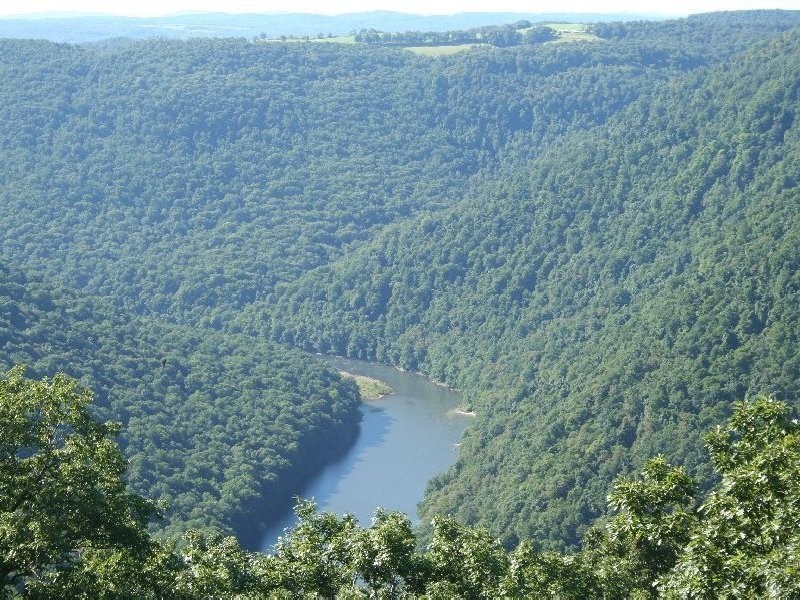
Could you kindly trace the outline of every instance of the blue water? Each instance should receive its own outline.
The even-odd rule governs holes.
[[[369,524],[376,507],[405,512],[416,523],[416,505],[422,498],[427,482],[436,474],[446,470],[456,460],[458,443],[471,418],[453,412],[461,400],[460,394],[437,385],[423,377],[403,372],[388,366],[338,358],[329,361],[338,369],[379,379],[389,384],[396,393],[378,400],[366,402],[361,408],[363,416],[359,436],[350,451],[338,461],[330,464],[297,495],[306,498],[314,498],[319,509],[340,514],[351,513],[363,525]],[[294,525],[295,519],[290,506],[286,506],[285,512],[266,533],[263,539],[262,550],[268,553],[284,530]]]

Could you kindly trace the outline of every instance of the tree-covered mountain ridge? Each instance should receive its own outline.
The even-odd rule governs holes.
[[[656,87],[595,129],[567,135],[530,162],[449,209],[388,228],[376,240],[344,258],[281,288],[269,307],[250,306],[250,326],[268,336],[310,349],[380,360],[418,370],[463,389],[480,416],[466,435],[456,467],[432,482],[421,511],[425,517],[448,512],[469,523],[481,523],[513,545],[517,539],[531,538],[557,544],[574,541],[585,524],[601,514],[610,481],[657,452],[685,465],[707,483],[707,458],[701,451],[700,432],[727,414],[733,399],[767,391],[796,403],[800,388],[797,326],[800,308],[798,190],[799,33],[795,29],[716,66],[694,71]]]

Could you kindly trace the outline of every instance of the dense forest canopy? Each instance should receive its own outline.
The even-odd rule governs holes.
[[[326,264],[385,225],[453,204],[468,195],[476,180],[493,180],[501,165],[511,170],[568,132],[590,130],[654,87],[684,72],[726,59],[731,53],[793,24],[794,13],[778,13],[769,20],[752,17],[727,25],[730,35],[711,35],[730,20],[725,14],[670,23],[650,36],[627,35],[608,43],[553,45],[534,49],[484,50],[438,60],[420,58],[400,50],[309,44],[253,44],[239,40],[160,41],[107,50],[25,41],[2,41],[1,81],[2,199],[6,207],[2,252],[14,260],[22,258],[65,279],[68,284],[143,312],[216,325],[227,311],[266,297],[278,281],[292,280],[313,267]]]
[[[595,25],[596,41],[477,49],[431,60],[397,48],[227,40],[153,41],[93,47],[0,39],[0,228],[0,363],[27,363],[36,378],[64,370],[97,391],[100,418],[122,421],[133,490],[173,502],[167,533],[207,524],[232,532],[260,498],[279,492],[353,436],[357,420],[355,387],[297,349],[372,359],[416,370],[463,389],[478,417],[466,436],[456,466],[431,483],[421,510],[425,520],[448,513],[467,525],[479,524],[510,549],[526,539],[547,548],[579,547],[592,521],[605,514],[612,482],[660,454],[685,467],[705,492],[720,476],[702,445],[701,434],[730,415],[733,401],[766,392],[795,405],[800,384],[798,345],[800,274],[798,201],[800,77],[800,13],[783,11],[701,15],[676,21]]]
[[[354,384],[323,364],[308,360],[303,353],[241,336],[194,329],[130,315],[101,300],[67,290],[52,280],[43,280],[0,264],[0,367],[4,372],[15,363],[26,364],[30,375],[39,377],[64,371],[96,390],[98,402],[93,411],[97,418],[118,420],[125,427],[121,442],[130,463],[129,472],[133,489],[149,498],[170,505],[159,528],[167,536],[190,528],[238,532],[245,544],[258,545],[259,519],[266,518],[294,493],[308,470],[334,457],[356,434],[359,398]]]

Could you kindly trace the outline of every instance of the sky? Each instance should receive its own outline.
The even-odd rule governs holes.
[[[618,13],[622,12],[676,15],[723,10],[734,10],[768,8],[800,9],[800,0],[649,0],[645,2],[639,0],[387,0],[143,0],[0,0],[0,16],[54,12],[70,12],[112,14],[128,16],[159,16],[184,12],[213,12],[246,13],[293,12],[327,14],[337,14],[376,10],[391,10],[408,13],[431,14],[452,14],[460,12],[520,12],[535,13],[558,12]]]

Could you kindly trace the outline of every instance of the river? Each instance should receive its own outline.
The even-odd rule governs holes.
[[[378,379],[394,388],[395,393],[378,400],[365,402],[361,408],[363,418],[357,439],[346,455],[324,468],[298,495],[316,501],[319,509],[339,514],[352,513],[364,527],[369,524],[376,507],[404,512],[416,523],[416,505],[422,498],[427,482],[435,475],[446,470],[456,460],[458,443],[471,418],[454,411],[462,399],[459,393],[437,385],[422,376],[400,371],[389,366],[335,357],[329,361],[337,369]],[[286,506],[284,514],[266,531],[261,547],[263,551],[270,552],[281,533],[296,522],[290,506]]]

